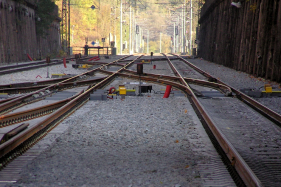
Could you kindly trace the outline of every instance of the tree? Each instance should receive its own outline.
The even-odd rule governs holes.
[[[54,11],[56,6],[54,2],[51,0],[39,0],[37,4],[37,9],[35,10],[36,16],[36,32],[38,36],[45,36],[47,35],[47,31],[50,26],[55,19],[57,15],[56,14]]]

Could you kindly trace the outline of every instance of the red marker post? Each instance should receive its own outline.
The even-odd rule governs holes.
[[[66,63],[66,58],[63,58],[64,67],[67,68]]]
[[[167,85],[166,88],[165,94],[164,94],[163,98],[168,98],[170,94],[172,86],[171,85]]]
[[[33,59],[31,58],[29,54],[27,54],[28,57],[30,61],[33,61]]]

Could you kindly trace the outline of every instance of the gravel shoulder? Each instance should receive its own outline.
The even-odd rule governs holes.
[[[231,85],[232,86],[237,89],[249,88],[253,88],[259,90],[264,90],[264,85],[267,84],[271,84],[272,87],[280,91],[280,84],[278,83],[267,80],[260,78],[253,77],[253,76],[246,73],[237,71],[227,67],[217,64],[205,60],[197,59],[188,59],[188,61],[213,76],[227,84]],[[254,98],[254,99],[276,112],[280,114],[281,114],[281,97],[275,97],[269,98],[263,97],[265,98]]]

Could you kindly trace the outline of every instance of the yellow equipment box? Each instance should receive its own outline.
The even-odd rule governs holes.
[[[51,78],[61,78],[67,74],[51,74]]]
[[[268,93],[272,93],[272,88],[270,84],[265,84],[264,88],[265,86],[265,92]]]
[[[80,67],[83,68],[88,68],[88,64],[84,64]]]
[[[124,85],[119,85],[119,95],[126,95],[126,89]]]

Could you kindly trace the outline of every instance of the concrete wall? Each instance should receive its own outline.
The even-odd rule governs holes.
[[[5,64],[14,62],[25,61],[29,61],[27,54],[28,54],[34,59],[40,59],[40,57],[45,58],[46,55],[50,55],[52,53],[58,53],[60,46],[60,41],[59,20],[53,22],[52,26],[48,30],[49,35],[45,38],[41,38],[36,36],[35,20],[36,18],[33,7],[28,4],[30,6],[23,5],[13,1],[7,0],[0,0],[0,60],[0,64]]]
[[[281,82],[281,6],[281,0],[240,0],[241,4],[241,9],[231,5],[232,0],[206,0],[206,2],[202,9],[201,16],[199,20],[200,27],[198,55],[203,58],[226,66],[258,76]]]

